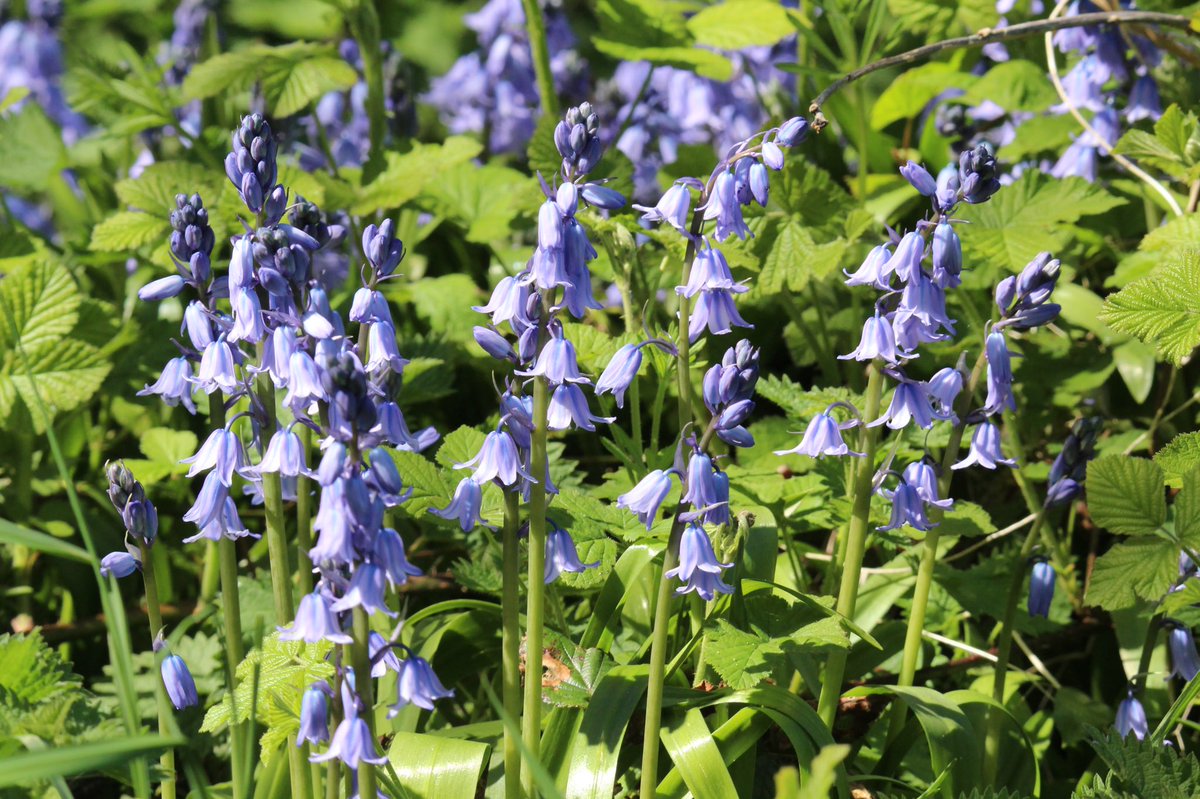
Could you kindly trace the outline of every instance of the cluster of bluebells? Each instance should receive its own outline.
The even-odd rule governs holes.
[[[553,136],[562,161],[551,185],[541,182],[546,198],[538,214],[537,245],[523,272],[503,278],[496,286],[487,304],[473,309],[489,317],[490,325],[474,327],[474,339],[489,356],[513,365],[515,377],[544,380],[550,392],[546,427],[552,431],[581,430],[594,433],[597,423],[609,423],[613,419],[592,414],[585,388],[596,394],[613,391],[621,402],[628,380],[622,384],[615,372],[635,374],[641,361],[640,345],[622,350],[623,367],[605,372],[596,384],[579,370],[575,347],[566,336],[562,316],[581,318],[591,309],[600,308],[593,294],[589,264],[597,255],[577,214],[583,205],[610,210],[623,206],[624,197],[588,176],[603,155],[599,119],[589,103],[567,109]],[[531,485],[542,482],[548,495],[558,493],[548,474],[532,474],[533,400],[514,379],[500,398],[500,419],[475,456],[454,468],[471,471],[459,482],[449,507],[430,511],[443,518],[456,520],[465,532],[483,522],[480,513],[482,486],[493,481],[505,491],[528,497]],[[564,572],[578,572],[595,565],[581,562],[569,533],[551,519],[546,539],[545,582],[551,582]]]
[[[1157,120],[1162,114],[1158,85],[1152,73],[1162,60],[1161,52],[1147,37],[1106,24],[1062,29],[1053,34],[1053,42],[1060,52],[1078,57],[1061,82],[1070,105],[1091,116],[1092,131],[1081,131],[1057,160],[1040,163],[1024,162],[1013,167],[1012,178],[1025,168],[1034,165],[1056,177],[1077,176],[1093,182],[1097,176],[1100,156],[1105,154],[1118,142],[1123,124],[1130,125],[1144,119]],[[937,99],[937,126],[941,135],[974,143],[985,140],[1002,147],[1012,141],[1019,126],[1034,117],[1033,113],[1006,109],[989,100],[971,108],[945,102],[963,94],[962,90],[949,90]],[[1002,43],[990,43],[982,49],[986,58],[975,71],[982,73],[991,64],[1009,60],[1009,53]],[[1106,11],[1088,0],[1074,0],[1067,6],[1065,17]],[[998,0],[996,10],[1001,15],[997,27],[1005,27],[1016,3],[1011,0]],[[1066,114],[1069,110],[1067,102],[1050,107],[1049,114]],[[1035,18],[1043,12],[1041,0],[1034,0],[1029,9]]]
[[[684,283],[676,288],[683,308],[690,308],[687,336],[693,342],[706,332],[715,335],[730,333],[733,327],[750,327],[737,312],[733,298],[747,289],[735,280],[718,245],[733,236],[745,239],[750,234],[742,210],[753,203],[766,206],[769,196],[769,171],[783,168],[784,150],[805,139],[808,127],[804,118],[793,118],[782,125],[756,133],[732,146],[705,182],[690,177],[674,183],[653,207],[636,206],[645,222],[667,224],[684,237],[694,258],[687,266]],[[753,447],[754,439],[744,425],[755,408],[753,394],[759,375],[759,351],[744,339],[727,350],[721,361],[706,372],[701,395],[712,419],[699,437],[684,432],[673,468],[651,470],[633,489],[618,498],[618,506],[633,513],[650,530],[671,491],[673,475],[679,479],[683,488],[676,519],[679,529],[677,565],[665,574],[682,582],[678,593],[694,592],[707,601],[733,590],[720,576],[732,564],[719,561],[705,526],[720,530],[730,526],[729,477],[706,450],[713,436],[734,448]],[[615,355],[598,384],[613,389],[618,398],[636,376],[636,365],[630,368],[632,349],[627,345]],[[713,222],[712,240],[704,232],[704,225]],[[700,195],[697,207],[692,212],[693,191]]]
[[[433,80],[429,92],[422,98],[437,109],[443,122],[452,133],[487,133],[487,148],[494,153],[523,152],[535,129],[540,104],[522,0],[489,0],[480,10],[464,16],[464,24],[477,34],[478,49],[459,58],[446,74]],[[557,94],[578,97],[586,92],[586,65],[575,50],[576,39],[564,14],[556,7],[544,7],[546,39]]]
[[[318,536],[307,556],[319,577],[314,591],[301,599],[294,623],[279,632],[282,640],[349,642],[349,614],[356,609],[389,615],[386,593],[421,572],[408,562],[400,534],[384,525],[385,510],[403,503],[410,495],[388,450],[420,451],[438,440],[432,428],[412,434],[396,401],[406,362],[398,351],[394,323],[380,284],[394,277],[405,252],[390,220],[364,229],[362,284],[355,294],[348,320],[359,325],[354,337],[313,273],[313,255],[343,239],[345,230],[327,223],[317,207],[300,199],[289,210],[287,189],[277,184],[276,144],[269,122],[258,115],[245,117],[235,134],[225,170],[251,214],[246,233],[232,239],[228,274],[212,276],[213,237],[200,197],[178,197],[170,246],[177,274],[152,282],[138,294],[146,301],[175,296],[190,286],[198,296],[185,308],[183,330],[189,343],[145,392],[195,411],[194,394],[203,390],[213,405],[241,409],[213,431],[189,462],[189,476],[206,475],[194,504],[182,518],[198,529],[187,541],[233,539],[251,534],[239,517],[232,490],[239,480],[252,502],[264,502],[264,478],[278,479],[284,502],[315,485],[320,492],[313,527]],[[379,757],[361,714],[370,712],[353,693],[354,672],[339,668],[343,688],[342,717],[325,753],[313,756],[314,761],[338,758],[351,767]],[[390,643],[375,645],[376,666],[405,674],[393,709],[451,695],[412,652],[401,662]],[[328,711],[313,694],[305,697],[303,726],[310,741],[328,740]],[[314,469],[297,427],[317,435],[322,456]],[[282,412],[276,413],[275,390],[283,391]]]
[[[160,62],[165,66],[164,79],[169,86],[180,87],[194,65],[201,61],[206,33],[217,4],[214,0],[181,0],[173,14],[174,25],[170,39],[165,43],[159,57]],[[180,128],[194,138],[200,134],[201,122],[201,101],[193,100],[177,111]]]
[[[141,570],[144,561],[157,539],[158,519],[156,508],[146,495],[144,488],[122,461],[106,464],[108,484],[107,495],[120,515],[125,531],[125,550],[109,553],[101,559],[100,570],[102,575],[123,578]],[[179,710],[198,705],[199,699],[194,681],[184,660],[176,654],[167,653],[160,662],[160,673],[168,696],[174,707]],[[153,644],[154,652],[162,651],[166,646],[160,630]]]

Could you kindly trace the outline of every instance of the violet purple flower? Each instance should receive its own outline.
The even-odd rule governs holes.
[[[657,518],[662,504],[666,500],[671,488],[670,475],[674,472],[657,469],[649,472],[634,488],[618,497],[617,507],[626,509],[635,514],[640,522],[644,524],[649,532]]]
[[[160,669],[164,686],[171,701],[176,710],[182,710],[199,704],[199,699],[194,680],[185,662],[179,655],[170,654],[163,658]]]
[[[1028,603],[1028,611],[1031,616],[1039,616],[1043,618],[1048,618],[1050,606],[1053,598],[1055,586],[1055,571],[1048,561],[1039,558],[1033,565],[1031,570]]]
[[[1001,446],[999,429],[990,422],[984,421],[977,425],[973,433],[968,454],[964,459],[950,467],[955,470],[966,468],[972,465],[978,465],[988,469],[995,469],[999,463],[1015,468],[1016,460],[1004,458]]]

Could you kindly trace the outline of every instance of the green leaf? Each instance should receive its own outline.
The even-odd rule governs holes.
[[[22,347],[29,351],[58,342],[73,329],[77,320],[80,297],[69,271],[59,263],[36,262],[18,271],[10,272],[0,284],[0,310],[9,318],[0,324],[0,351],[12,348],[18,340]]]
[[[0,543],[23,546],[47,554],[90,564],[92,560],[91,556],[83,549],[53,536],[24,527],[4,519],[0,519]]]
[[[1182,486],[1182,478],[1200,465],[1200,432],[1180,434],[1154,455],[1154,462],[1161,468],[1165,475],[1166,483],[1174,487]]]
[[[1168,219],[1165,223],[1149,232],[1141,241],[1138,248],[1140,252],[1173,254],[1179,251],[1193,250],[1200,239],[1200,215],[1189,214]]]
[[[1139,129],[1131,129],[1122,135],[1114,148],[1114,152],[1131,157],[1144,165],[1158,169],[1180,179],[1185,179],[1187,172],[1180,156],[1155,135]]]
[[[578,734],[574,738],[566,766],[566,787],[564,793],[567,799],[591,799],[598,796],[613,796],[619,757],[624,737],[634,712],[647,688],[648,665],[615,666],[602,678],[593,695],[593,700],[584,711]]]
[[[47,401],[50,416],[78,407],[94,396],[112,367],[94,347],[79,341],[66,340],[59,342],[49,342],[27,353],[28,365],[14,352],[9,350],[0,366],[0,421],[8,419],[18,397],[30,408],[36,407],[41,398]],[[43,427],[40,414],[34,414],[34,429],[42,433]],[[36,391],[33,382],[37,383]]]
[[[1087,495],[1089,512],[1097,525],[1121,535],[1154,535],[1166,521],[1166,504],[1163,489],[1163,473],[1159,466],[1147,459],[1119,455],[1102,457],[1087,464]]]
[[[199,193],[210,202],[216,199],[215,195],[222,187],[223,175],[214,177],[212,170],[195,163],[183,161],[164,161],[148,165],[138,177],[118,181],[114,186],[118,198],[122,204],[166,220],[175,208],[175,196],[180,193]]]
[[[988,260],[999,268],[1018,272],[1041,251],[1058,252],[1071,238],[1071,224],[1083,217],[1103,213],[1127,202],[1080,178],[1055,179],[1031,169],[984,204],[964,206],[958,213],[971,224],[960,227],[965,252],[969,248],[974,257]]]
[[[1195,164],[1200,158],[1196,152],[1188,153],[1189,141],[1194,141],[1200,128],[1196,114],[1190,111],[1185,114],[1178,104],[1172,103],[1154,124],[1155,136],[1166,149],[1178,156],[1179,160],[1188,165]]]
[[[1172,507],[1175,534],[1188,548],[1195,549],[1200,545],[1200,466],[1186,473],[1182,480],[1182,490],[1177,496]]]
[[[166,240],[170,232],[169,222],[166,217],[140,212],[122,211],[114,214],[96,225],[93,229],[89,246],[92,250],[106,252],[123,252],[154,244],[159,244]]]
[[[1115,330],[1128,333],[1157,348],[1160,354],[1179,364],[1200,344],[1200,251],[1188,250],[1181,253],[1145,278],[1136,281],[1106,299],[1101,318]]]
[[[52,778],[99,771],[120,766],[144,754],[184,745],[186,741],[182,738],[157,735],[142,735],[28,752],[4,758],[4,768],[0,770],[0,788],[25,785]]]
[[[748,47],[773,45],[795,32],[785,9],[778,3],[767,0],[728,0],[719,4],[706,7],[687,20],[687,28],[695,38],[696,43],[724,50],[738,50]]]
[[[491,747],[482,743],[437,735],[396,732],[387,751],[388,760],[395,773],[399,785],[415,797],[470,797],[475,795],[489,758]]]
[[[727,81],[732,77],[733,67],[728,58],[713,51],[684,46],[668,47],[636,47],[617,41],[595,38],[591,43],[602,53],[615,59],[626,61],[645,61],[657,66],[667,66],[691,71],[702,77],[717,81]]]
[[[714,799],[737,799],[738,794],[729,771],[700,710],[692,709],[675,718],[664,717],[660,735],[662,741],[674,765],[693,796],[702,796]]]
[[[388,151],[386,167],[372,182],[361,190],[349,211],[358,215],[370,215],[379,211],[398,208],[419,195],[429,186],[439,180],[443,172],[469,161],[482,151],[482,145],[474,139],[454,135],[439,144],[414,143],[412,151],[402,154]]]
[[[484,244],[507,237],[514,220],[538,207],[540,195],[537,185],[521,172],[499,164],[489,163],[481,167],[470,163],[463,163],[442,172],[438,179],[426,188],[426,194],[433,199],[440,212],[466,229],[466,240]]]
[[[965,501],[956,501],[952,509],[945,513],[940,528],[940,534],[944,536],[950,535],[966,537],[978,537],[990,534],[996,529],[987,511],[978,505]]]
[[[757,634],[740,630],[724,618],[717,620],[715,626],[705,632],[708,640],[705,652],[709,664],[722,678],[723,682],[736,689],[755,688],[771,675],[772,667],[768,662],[769,656],[782,654],[781,643],[762,633]]]
[[[978,80],[975,76],[962,72],[954,65],[943,62],[931,62],[902,71],[883,91],[871,109],[870,123],[873,129],[881,130],[896,121],[909,119],[917,116],[933,98],[949,88],[966,88]]]
[[[1178,577],[1179,545],[1163,539],[1146,537],[1117,543],[1096,561],[1086,597],[1087,604],[1111,611],[1135,607],[1139,600],[1158,601]]]
[[[337,56],[319,56],[290,63],[288,68],[279,70],[263,81],[269,97],[274,97],[272,108],[274,115],[284,117],[298,113],[328,92],[342,90],[354,86],[359,77],[351,65]]]
[[[617,39],[630,46],[644,47],[682,46],[690,43],[685,20],[681,9],[657,0],[599,0],[596,10],[601,37]]]
[[[1026,59],[1014,59],[994,65],[967,89],[966,94],[954,101],[967,106],[976,106],[988,99],[1009,111],[1021,111],[1032,112],[1043,111],[1059,99],[1043,68]]]
[[[28,103],[17,112],[0,117],[0,186],[21,191],[44,192],[58,177],[59,170],[65,165],[66,153],[59,131],[37,104]]]
[[[435,456],[437,463],[448,469],[452,469],[457,464],[464,463],[475,457],[486,437],[484,433],[474,428],[463,425],[447,434],[439,447]]]
[[[570,639],[560,636],[552,636],[559,648],[556,665],[548,671],[554,676],[545,677],[543,694],[545,701],[558,707],[586,707],[590,704],[600,682],[614,664],[611,658],[599,648],[582,649],[571,643]]]
[[[357,74],[351,66],[340,58],[331,46],[302,42],[296,42],[275,47],[257,45],[233,52],[219,54],[193,67],[184,82],[183,93],[188,99],[206,99],[225,92],[244,90],[259,82],[263,86],[272,114],[278,116],[290,116],[306,108],[310,103],[329,91],[348,88],[358,82]]]

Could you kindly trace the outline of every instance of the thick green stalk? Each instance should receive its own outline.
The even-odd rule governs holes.
[[[1037,542],[1044,520],[1044,510],[1033,521],[1015,563],[1007,595],[997,648],[997,656],[993,678],[993,698],[998,704],[1003,704],[1008,667],[1010,662],[1014,622],[1021,592],[1026,576],[1025,565]],[[984,785],[994,782],[998,766],[999,747],[1004,714],[994,708],[989,714],[988,728],[985,742]]]
[[[530,488],[527,586],[526,639],[526,670],[522,730],[525,747],[531,756],[536,758],[539,754],[542,701],[542,662],[543,658],[545,587],[544,581],[547,501],[546,486],[549,385],[543,377],[534,379],[533,398],[533,424],[530,469],[536,480]],[[522,774],[522,786],[526,797],[537,797],[532,769],[525,767]]]
[[[903,687],[912,686],[922,645],[922,637],[940,537],[940,526],[935,526],[926,533],[921,558],[916,577],[913,599],[909,614],[898,685]],[[973,369],[965,392],[961,395],[956,409],[960,421],[952,428],[947,446],[943,454],[938,488],[940,497],[944,498],[948,496],[953,474],[951,466],[957,461],[965,429],[964,419],[973,400],[978,381],[986,364],[986,356],[981,353]],[[907,716],[904,703],[895,703],[889,731],[889,741],[895,740],[902,730]],[[936,524],[942,520],[945,511],[936,507],[930,509],[930,521]]]
[[[374,0],[360,0],[357,6],[347,17],[352,36],[356,40],[363,65],[364,78],[367,88],[366,109],[369,127],[369,143],[368,160],[364,167],[364,182],[369,182],[384,169],[383,155],[386,133],[386,104],[382,57],[380,24]]]
[[[369,648],[370,623],[366,611],[360,607],[356,607],[353,612],[353,622],[354,642],[351,646],[351,658],[356,676],[355,689],[365,708],[362,717],[366,722],[371,732],[371,749],[378,747],[375,732],[374,685],[370,675],[371,667]],[[359,765],[358,774],[358,796],[363,797],[375,797],[377,793],[377,780],[374,765],[364,762]]]
[[[883,375],[880,363],[874,362],[868,367],[868,382],[864,404],[859,448],[865,454],[858,463],[853,488],[853,509],[847,532],[845,555],[841,570],[841,579],[837,604],[837,612],[847,618],[852,618],[855,610],[868,531],[876,446],[877,442],[876,429],[865,427],[866,421],[878,418],[883,385]],[[818,714],[827,726],[832,729],[837,712],[848,653],[846,649],[836,649],[828,658],[818,705]]]
[[[663,557],[663,568],[658,584],[655,605],[647,692],[640,793],[640,799],[654,799],[657,792],[662,703],[665,675],[666,651],[669,645],[670,611],[673,589],[665,574],[676,566],[676,553],[682,526],[677,518],[673,526],[668,544]]]
[[[296,540],[298,573],[298,588],[301,594],[311,593],[314,587],[313,566],[308,554],[312,546],[312,499],[311,495],[312,481],[300,475],[297,479],[297,492],[296,507],[297,527]],[[310,454],[312,431],[306,426],[302,426],[301,436],[302,448],[306,461]]]
[[[219,589],[219,559],[217,542],[209,540],[205,542],[205,550],[201,580],[200,592],[196,609],[199,613],[210,604]]]
[[[140,544],[142,564],[142,573],[147,606],[147,611],[152,641],[156,640],[162,631],[163,626],[155,568],[151,551],[146,545]],[[161,785],[161,799],[175,799],[176,793],[175,764],[174,749],[167,748],[161,756],[160,763],[164,775]],[[171,733],[170,716],[172,710],[161,679],[156,681],[156,699],[160,734],[165,737]]]
[[[544,20],[537,0],[522,0],[535,75],[543,114],[552,117],[557,116],[558,112],[557,96],[554,86]]]
[[[291,622],[294,611],[291,588],[292,572],[290,567],[289,549],[286,532],[286,521],[282,501],[281,479],[278,473],[264,473],[262,477],[262,484],[271,579],[276,621],[279,626],[284,626]]]
[[[505,509],[502,533],[503,560],[502,595],[502,692],[505,713],[513,720],[520,718],[522,701],[520,667],[520,622],[519,505],[520,496],[516,489],[505,493]],[[504,768],[505,796],[509,799],[518,799],[521,795],[521,764],[520,745],[513,727],[506,724],[504,734]]]

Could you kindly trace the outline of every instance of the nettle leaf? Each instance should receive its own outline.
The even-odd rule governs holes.
[[[726,684],[735,689],[740,690],[756,687],[771,675],[772,667],[768,660],[770,656],[778,656],[782,654],[781,642],[763,633],[753,633],[739,629],[722,617],[704,633],[707,638],[705,651],[708,662]]]
[[[1169,253],[1195,249],[1200,238],[1200,215],[1189,214],[1172,218],[1148,233],[1139,244],[1139,251],[1147,253]]]
[[[1200,466],[1200,432],[1179,434],[1168,444],[1155,454],[1153,460],[1164,472],[1167,485],[1180,488],[1184,476]]]
[[[426,457],[418,453],[405,451],[389,450],[406,487],[411,487],[413,492],[408,501],[401,505],[400,509],[414,518],[425,518],[425,511],[431,507],[443,507],[447,505],[459,478],[451,472],[440,469]]]
[[[1055,179],[1032,169],[1023,173],[1019,179],[984,204],[960,206],[959,215],[970,223],[959,228],[965,251],[970,250],[972,257],[985,259],[1003,269],[1018,272],[1041,251],[1056,252],[1068,243],[1072,235],[1071,224],[1083,217],[1103,213],[1128,202],[1080,178]]]
[[[1185,179],[1187,171],[1179,154],[1175,152],[1157,136],[1139,129],[1131,129],[1122,135],[1113,152],[1132,157],[1140,163],[1160,170],[1180,179]]]
[[[722,3],[705,7],[687,20],[687,28],[694,37],[697,44],[725,50],[735,50],[756,46],[772,46],[795,31],[783,6],[771,0],[728,0]]]
[[[915,117],[938,95],[950,88],[966,88],[979,79],[975,76],[961,71],[953,64],[942,62],[931,62],[904,71],[892,81],[875,102],[871,110],[870,124],[876,130],[881,130],[894,122]]]
[[[1193,151],[1189,153],[1189,143],[1195,143],[1200,132],[1200,121],[1193,111],[1183,112],[1178,104],[1171,104],[1154,125],[1155,136],[1168,150],[1177,155],[1184,164],[1195,165],[1200,159],[1200,153]]]
[[[456,463],[464,463],[476,457],[485,438],[485,433],[471,427],[461,426],[446,435],[435,456],[436,462],[448,469],[452,469]],[[469,472],[463,471],[464,477]]]
[[[587,707],[601,680],[615,664],[611,657],[601,649],[593,648],[582,649],[563,636],[551,636],[551,643],[554,649],[548,652],[549,657],[544,657],[545,675],[543,697],[549,703],[557,707]]]
[[[1096,524],[1118,534],[1139,536],[1156,534],[1166,521],[1166,503],[1163,488],[1163,471],[1157,464],[1147,459],[1120,455],[1103,457],[1089,463],[1087,471],[1087,495],[1089,512]]]
[[[401,154],[388,151],[386,167],[370,184],[362,188],[350,209],[351,213],[358,215],[370,215],[382,210],[397,208],[421,194],[426,188],[439,180],[445,171],[471,160],[482,151],[482,145],[474,139],[454,135],[439,144],[415,143],[411,151]]]
[[[1156,537],[1146,537],[1119,542],[1096,561],[1086,597],[1087,604],[1111,611],[1135,607],[1139,600],[1156,601],[1162,597],[1178,577],[1178,561],[1181,550],[1180,546],[1170,541]]]
[[[1181,753],[1174,747],[1151,740],[1140,741],[1134,736],[1123,737],[1109,730],[1101,737],[1094,737],[1091,742],[1094,749],[1110,770],[1106,787],[1111,789],[1111,793],[1097,792],[1082,795],[1101,797],[1153,797],[1157,799],[1189,799],[1200,793],[1200,763],[1192,753]]]
[[[1127,333],[1155,346],[1160,354],[1179,365],[1200,343],[1200,251],[1188,249],[1146,277],[1132,283],[1106,299],[1101,319],[1117,331]]]
[[[170,235],[169,221],[166,217],[142,212],[122,211],[114,214],[96,225],[93,229],[89,248],[96,251],[109,252],[124,252],[138,249],[144,246],[161,243]]]

